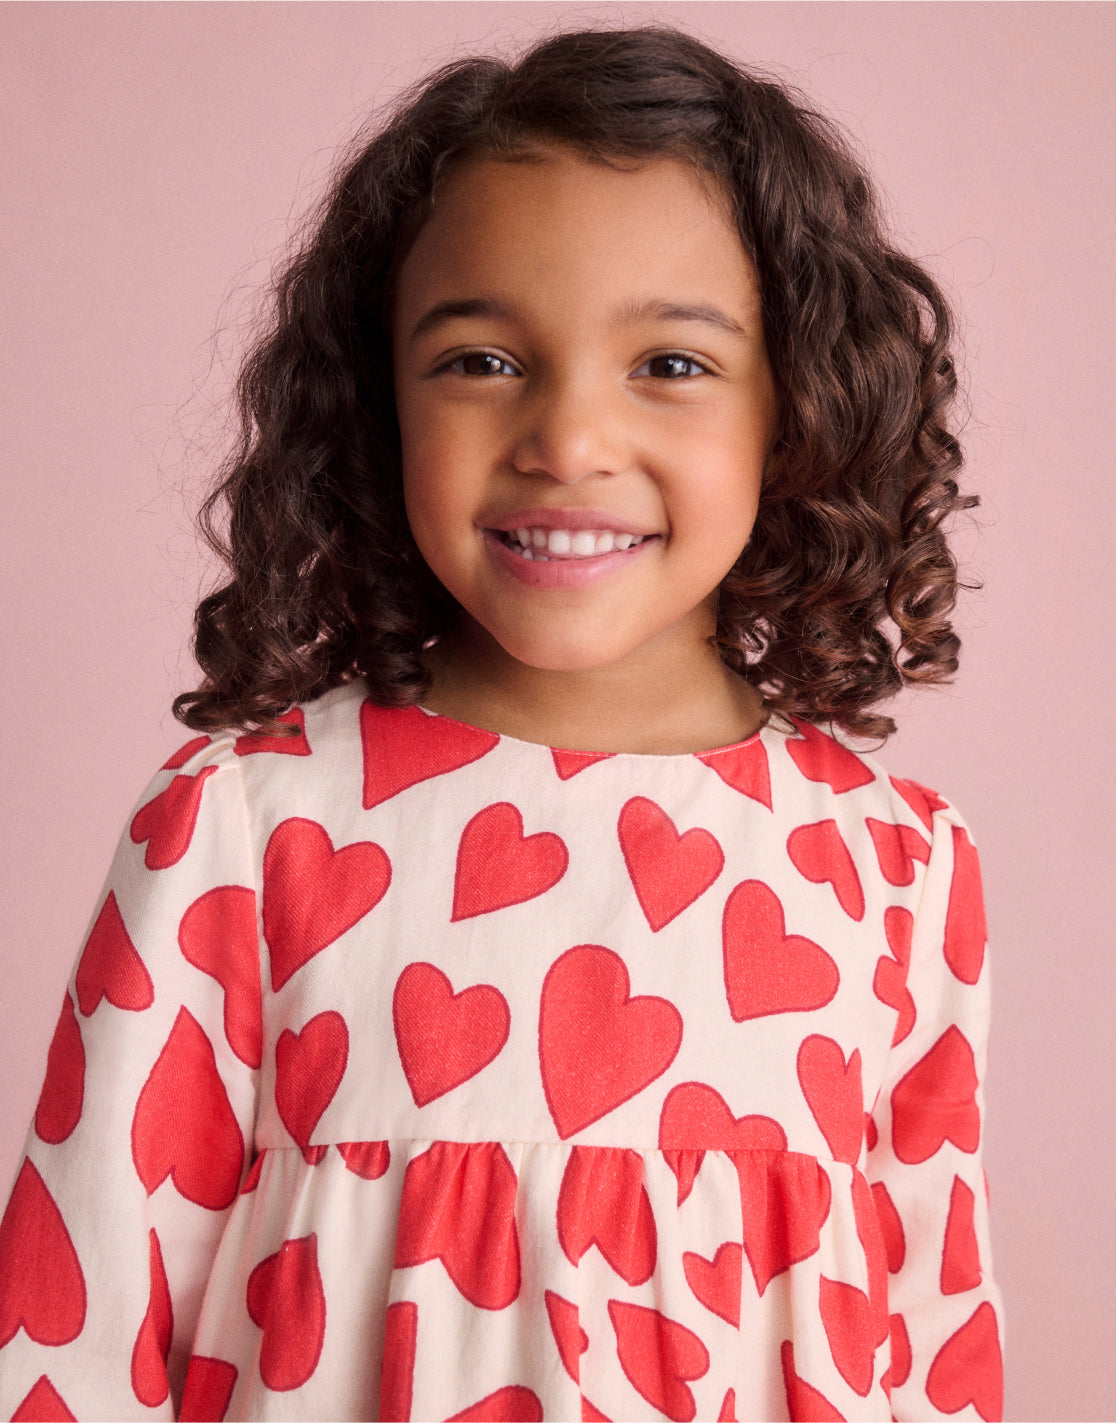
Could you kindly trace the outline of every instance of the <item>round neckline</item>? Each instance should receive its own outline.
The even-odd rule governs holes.
[[[749,748],[764,739],[764,733],[770,730],[777,735],[772,724],[775,714],[771,712],[757,730],[744,740],[701,751],[670,753],[586,751],[568,747],[555,747],[546,743],[529,741],[504,733],[500,733],[432,710],[420,704],[415,704],[424,715],[437,718],[470,731],[498,737],[499,741],[549,752],[553,755],[607,759],[625,758],[661,762],[682,762],[724,755]]]

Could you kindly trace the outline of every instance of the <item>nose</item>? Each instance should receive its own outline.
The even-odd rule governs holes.
[[[523,474],[543,475],[562,484],[575,484],[588,476],[617,474],[629,464],[631,455],[617,396],[599,375],[595,378],[584,369],[568,377],[549,379],[524,396],[511,453],[512,464]]]

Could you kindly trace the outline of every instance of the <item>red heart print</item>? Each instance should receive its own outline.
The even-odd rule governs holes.
[[[81,1033],[70,997],[67,992],[48,1052],[47,1070],[34,1117],[35,1130],[41,1141],[56,1145],[67,1139],[80,1120],[84,1095],[85,1055]]]
[[[227,1361],[205,1356],[194,1355],[190,1359],[185,1380],[180,1416],[181,1423],[223,1423],[228,1409],[238,1374],[237,1368]]]
[[[76,1423],[76,1417],[44,1373],[36,1382],[12,1415],[12,1423]]]
[[[569,1376],[575,1383],[579,1383],[580,1355],[587,1350],[589,1342],[587,1334],[580,1326],[578,1308],[552,1290],[545,1290],[544,1297],[549,1322],[563,1366]]]
[[[952,832],[954,858],[944,937],[944,955],[950,970],[961,982],[972,985],[978,981],[982,967],[987,934],[980,867],[977,852],[964,829],[953,825]]]
[[[471,1303],[482,1309],[498,1310],[509,1306],[520,1293],[520,1256],[515,1214],[517,1180],[513,1166],[499,1142],[465,1143],[438,1141],[407,1164],[398,1219],[394,1267],[399,1270],[439,1258],[458,1291]]]
[[[897,886],[907,886],[913,884],[915,877],[914,863],[928,864],[930,854],[930,846],[918,831],[906,825],[888,823],[871,817],[866,817],[866,824],[873,842],[882,875],[888,883]]]
[[[416,1105],[422,1107],[479,1073],[500,1054],[509,1036],[510,1014],[505,997],[492,985],[476,985],[454,994],[449,978],[430,963],[411,963],[399,974],[393,998],[393,1020],[399,1055]]]
[[[859,1158],[863,1137],[864,1112],[861,1076],[861,1058],[859,1049],[854,1049],[847,1062],[839,1045],[831,1038],[816,1034],[803,1039],[797,1055],[797,1072],[803,1094],[835,1160],[854,1165]]]
[[[244,1159],[243,1135],[216,1065],[215,1054],[209,1039],[189,1010],[183,1007],[138,1097],[131,1130],[132,1154],[137,1173],[150,1197],[169,1175],[179,1195],[207,1209],[224,1210],[237,1196]]]
[[[927,1052],[894,1087],[891,1098],[892,1114],[892,1143],[896,1156],[905,1163],[916,1164],[929,1159],[948,1139],[963,1152],[974,1153],[979,1145],[980,1119],[975,1097],[978,1080],[972,1048],[956,1025],[951,1025]]]
[[[581,1399],[581,1415],[582,1423],[610,1423],[608,1417],[599,1410],[582,1394]]]
[[[655,1265],[657,1244],[654,1218],[643,1179],[643,1158],[636,1150],[604,1147],[574,1147],[566,1164],[557,1206],[557,1232],[562,1251],[574,1266],[594,1244],[615,1272],[632,1285],[642,1284],[651,1278]]]
[[[687,1383],[704,1376],[709,1368],[709,1354],[704,1344],[694,1332],[655,1309],[610,1299],[607,1306],[617,1340],[617,1354],[624,1373],[641,1397],[670,1419],[688,1423],[696,1417],[696,1403]]]
[[[897,1010],[898,1016],[892,1040],[892,1046],[899,1044],[908,1036],[916,1021],[916,1010],[913,998],[907,986],[914,920],[910,911],[898,906],[890,906],[885,910],[884,921],[885,932],[893,957],[880,956],[876,964],[873,981],[873,992],[881,1002]]]
[[[835,820],[829,819],[816,823],[799,826],[790,833],[786,844],[789,857],[804,878],[815,884],[830,883],[843,910],[857,922],[863,918],[865,907],[863,891],[855,864]]]
[[[845,1423],[845,1416],[818,1390],[798,1376],[795,1365],[792,1340],[785,1340],[781,1347],[781,1361],[790,1423]]]
[[[955,1413],[971,1404],[985,1423],[997,1423],[1002,1418],[1003,1400],[1003,1371],[997,1319],[992,1305],[985,1300],[965,1323],[945,1342],[932,1362],[927,1378],[926,1394],[933,1407],[943,1413]]]
[[[143,1011],[155,1001],[152,981],[126,930],[114,891],[110,891],[86,941],[76,972],[75,986],[78,1004],[83,1016],[91,1016],[103,998],[115,1007],[128,1011]]]
[[[201,735],[186,743],[170,756],[162,765],[161,770],[178,770],[184,765],[197,753],[212,742],[212,738],[207,735]]]
[[[544,1416],[542,1404],[537,1395],[530,1389],[519,1385],[510,1385],[498,1389],[450,1418],[446,1423],[541,1423]]]
[[[355,1174],[366,1180],[378,1179],[385,1174],[390,1164],[390,1150],[388,1140],[358,1143],[338,1143],[338,1148],[347,1168]]]
[[[676,1007],[665,999],[649,995],[631,998],[629,972],[619,955],[603,946],[581,945],[564,952],[549,968],[540,994],[539,1059],[546,1100],[560,1137],[564,1140],[629,1100],[667,1070],[680,1048],[683,1021]]]
[[[758,734],[751,740],[736,746],[696,754],[696,758],[711,769],[731,788],[771,809],[772,804],[769,761],[766,748]]]
[[[719,1413],[717,1423],[736,1423],[735,1414],[735,1392],[734,1388],[729,1388],[725,1393]]]
[[[871,1189],[886,1251],[888,1273],[897,1273],[902,1267],[905,1257],[905,1235],[900,1217],[885,1183],[881,1182],[872,1182]]]
[[[166,1363],[173,1333],[173,1308],[159,1242],[155,1229],[149,1230],[149,1265],[150,1291],[148,1307],[134,1344],[131,1362],[131,1378],[133,1390],[139,1402],[148,1407],[156,1407],[167,1398],[169,1391]]]
[[[367,699],[361,706],[359,715],[363,757],[363,807],[370,809],[421,781],[450,772],[472,763],[492,750],[500,740],[498,735],[443,717],[430,715],[416,707],[397,709],[380,708]]]
[[[909,1335],[902,1315],[896,1312],[889,1317],[890,1348],[891,1360],[887,1374],[890,1386],[894,1388],[901,1387],[909,1377],[912,1361],[912,1355]]]
[[[309,1146],[309,1139],[340,1085],[348,1060],[349,1037],[345,1020],[339,1012],[328,1010],[310,1019],[298,1035],[288,1028],[282,1032],[276,1044],[275,1100],[279,1114],[292,1138],[304,1149]]]
[[[850,1284],[831,1280],[822,1274],[820,1281],[820,1314],[835,1366],[847,1384],[861,1397],[867,1397],[873,1381],[875,1347],[872,1311],[867,1294]]]
[[[641,907],[652,931],[657,932],[698,899],[715,881],[723,869],[724,855],[715,837],[705,829],[694,827],[680,835],[670,817],[655,802],[643,797],[634,797],[623,804],[618,821],[618,835],[628,872]]]
[[[190,844],[198,816],[204,783],[218,768],[212,765],[206,767],[195,776],[176,775],[168,786],[138,811],[131,822],[130,837],[136,845],[148,841],[143,861],[149,870],[169,868],[184,856]]]
[[[947,802],[934,791],[912,780],[897,778],[892,775],[889,779],[892,786],[921,820],[929,832],[933,830],[933,813],[937,810],[947,808]]]
[[[547,831],[524,837],[522,815],[512,803],[500,802],[485,807],[469,820],[461,836],[457,854],[452,921],[455,922],[533,899],[553,887],[565,873],[568,863],[568,851],[560,836]]]
[[[270,953],[272,989],[277,992],[298,969],[352,927],[381,901],[391,882],[391,865],[385,852],[374,842],[357,842],[335,851],[328,833],[318,822],[295,816],[280,823],[269,838],[263,861],[263,931]]]
[[[575,751],[552,749],[551,754],[559,779],[567,780],[598,761],[612,758],[615,753],[606,753]]]
[[[247,1282],[247,1310],[252,1321],[264,1331],[259,1358],[259,1373],[265,1385],[273,1391],[289,1391],[305,1384],[317,1367],[324,1341],[327,1305],[317,1258],[317,1236],[312,1233],[306,1237],[285,1240],[278,1251],[260,1262],[252,1271]]]
[[[790,739],[785,742],[787,749],[801,774],[810,781],[828,784],[835,793],[840,794],[871,783],[875,780],[874,772],[856,755],[814,725],[793,717],[791,718],[804,740]]]
[[[873,1194],[865,1177],[855,1170],[852,1176],[852,1199],[856,1232],[862,1248],[867,1271],[867,1295],[871,1308],[871,1316],[874,1328],[873,1349],[884,1343],[888,1336],[888,1274],[886,1245]]]
[[[379,1417],[385,1423],[410,1423],[413,1393],[413,1378],[417,1345],[418,1305],[411,1301],[396,1301],[386,1309],[382,1357]]]
[[[86,1286],[78,1258],[60,1211],[32,1161],[25,1158],[0,1225],[0,1348],[10,1341],[22,1325],[31,1340],[49,1347],[71,1342],[83,1329],[86,1307]]]
[[[741,1196],[744,1250],[761,1298],[772,1279],[819,1250],[821,1228],[830,1210],[832,1187],[827,1175],[815,1158],[798,1153],[745,1153],[738,1155],[736,1164]]]
[[[262,1006],[255,892],[242,886],[219,886],[204,893],[188,907],[180,923],[177,941],[186,960],[218,982],[224,991],[224,1029],[230,1047],[240,1060],[253,1069],[260,1066],[262,1054]]]
[[[297,729],[295,734],[287,735],[253,732],[238,737],[234,744],[234,752],[240,757],[260,753],[273,753],[297,756],[307,756],[311,754],[311,748],[305,732],[305,717],[302,708],[296,707],[277,717],[276,722],[293,726]]]
[[[736,1118],[723,1097],[710,1086],[695,1081],[676,1085],[666,1097],[660,1116],[659,1147],[678,1181],[678,1205],[688,1197],[707,1149],[724,1151],[761,1150],[779,1151],[786,1149],[787,1139],[781,1126],[772,1118],[760,1115],[748,1115]]]
[[[717,1250],[711,1261],[694,1252],[684,1252],[683,1265],[687,1281],[698,1300],[708,1309],[735,1327],[739,1327],[743,1247],[735,1242],[725,1242]]]
[[[786,934],[783,906],[776,894],[760,880],[746,880],[737,885],[729,895],[724,912],[722,926],[725,988],[731,1016],[737,1022],[778,1013],[815,1010],[830,1002],[837,992],[840,979],[837,964],[826,951],[807,937]]]
[[[975,1288],[983,1281],[974,1221],[974,1192],[959,1176],[954,1176],[943,1246],[940,1275],[940,1288],[944,1295],[961,1293]]]

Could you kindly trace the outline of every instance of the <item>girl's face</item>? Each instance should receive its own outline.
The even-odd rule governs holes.
[[[471,159],[448,178],[400,271],[393,317],[395,381],[407,512],[416,543],[430,567],[472,620],[517,662],[541,669],[576,672],[610,665],[648,649],[695,652],[715,629],[718,586],[750,536],[777,415],[775,388],[765,348],[756,278],[716,186],[678,160],[658,159],[619,170],[553,147],[528,160]]]

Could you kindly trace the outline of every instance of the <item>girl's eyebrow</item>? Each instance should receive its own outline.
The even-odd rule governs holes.
[[[631,303],[617,311],[611,324],[618,326],[649,320],[696,322],[715,326],[736,335],[748,335],[746,328],[719,308],[708,304],[681,304],[661,299],[650,299]],[[515,311],[494,298],[447,299],[436,303],[416,322],[409,339],[413,342],[451,320],[476,317],[514,319]]]

